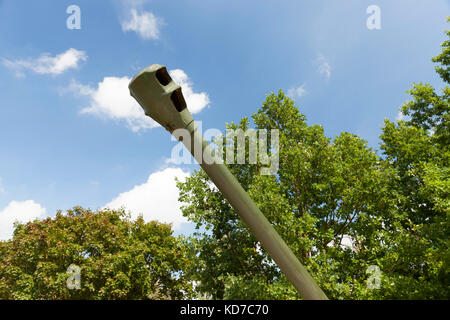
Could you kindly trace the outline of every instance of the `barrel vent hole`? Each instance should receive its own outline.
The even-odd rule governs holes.
[[[165,86],[171,82],[172,80],[165,67],[156,71],[156,77],[158,81],[159,81],[161,85]]]
[[[176,108],[178,112],[180,112],[186,108],[187,106],[182,93],[181,88],[180,88],[176,90],[171,94],[171,99]]]

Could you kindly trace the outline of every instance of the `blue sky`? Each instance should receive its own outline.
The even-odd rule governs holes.
[[[224,130],[224,124],[254,113],[269,93],[281,89],[291,94],[310,124],[321,124],[329,137],[346,131],[358,134],[374,148],[378,147],[380,130],[384,117],[394,120],[412,82],[428,82],[437,87],[442,87],[430,58],[440,53],[440,45],[445,39],[446,17],[450,15],[450,1],[388,0],[256,1],[108,1],[0,0],[0,238],[7,238],[13,221],[54,215],[57,209],[65,210],[77,205],[95,209],[108,205],[129,204],[134,211],[142,211],[145,218],[173,222],[177,233],[189,233],[193,228],[181,218],[173,176],[184,177],[195,169],[195,165],[176,166],[167,162],[175,143],[162,127],[156,127],[137,110],[123,89],[128,80],[141,69],[153,63],[165,64],[189,95],[190,107],[196,110],[195,119],[203,121],[203,127]],[[381,30],[369,30],[366,26],[368,5],[378,5],[381,10]],[[81,29],[68,29],[66,8],[75,4],[81,9]]]

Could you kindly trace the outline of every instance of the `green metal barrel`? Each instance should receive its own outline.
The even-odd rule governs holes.
[[[246,192],[224,164],[219,163],[207,158],[215,153],[208,142],[203,139],[202,135],[197,129],[193,118],[188,110],[180,87],[172,81],[165,67],[161,65],[153,65],[139,72],[132,80],[129,85],[130,93],[144,109],[145,113],[164,127],[183,143],[218,188],[236,211],[251,231],[304,299],[323,300],[328,298],[313,279]]]

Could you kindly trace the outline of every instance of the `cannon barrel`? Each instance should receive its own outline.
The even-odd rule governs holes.
[[[204,159],[205,155],[215,154],[212,148],[197,129],[195,122],[187,107],[180,87],[172,80],[165,67],[161,65],[155,64],[144,69],[133,78],[129,85],[130,93],[142,107],[147,115],[163,126],[184,144],[210,178],[237,212],[250,230],[300,294],[303,299],[324,300],[328,298],[293,253],[240,184],[237,180],[223,163],[218,163],[212,159]],[[189,139],[184,139],[179,134],[177,129],[183,129],[187,134]]]

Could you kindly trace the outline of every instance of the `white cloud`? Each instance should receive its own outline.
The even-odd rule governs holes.
[[[405,120],[405,116],[402,112],[401,110],[400,110],[397,115],[395,119],[397,122],[404,120]]]
[[[187,104],[189,111],[194,114],[199,112],[209,104],[210,100],[206,92],[197,93],[193,92],[192,83],[189,78],[183,70],[180,69],[170,70],[169,73],[170,75],[175,82],[182,87],[182,92]]]
[[[46,53],[35,59],[15,60],[2,59],[3,65],[15,71],[17,76],[24,76],[23,70],[27,69],[39,74],[47,74],[58,75],[69,69],[77,68],[80,61],[86,61],[87,57],[86,52],[71,48],[63,53],[57,55],[53,57]]]
[[[60,93],[72,92],[79,96],[84,96],[89,98],[89,106],[82,109],[80,113],[94,115],[103,118],[116,120],[125,122],[128,128],[135,132],[160,126],[154,121],[145,115],[143,110],[136,100],[130,96],[128,85],[132,78],[124,77],[106,77],[94,88],[81,84],[73,80],[68,88],[60,90]],[[181,86],[189,109],[194,114],[199,112],[208,105],[210,101],[206,93],[196,93],[193,91],[192,84],[183,70],[178,69],[170,71],[173,80]]]
[[[136,9],[130,9],[131,16],[129,20],[123,21],[121,22],[123,32],[130,31],[135,31],[138,35],[144,39],[159,39],[160,30],[159,30],[162,23],[162,19],[157,17],[151,12],[146,12],[138,13]]]
[[[117,209],[123,206],[125,210],[130,211],[133,219],[137,218],[139,214],[142,214],[145,221],[155,220],[166,223],[172,223],[174,228],[178,228],[182,223],[187,222],[180,209],[181,204],[178,200],[179,195],[179,191],[176,186],[175,177],[182,181],[190,175],[178,168],[169,168],[151,174],[145,183],[136,186],[129,191],[123,193],[104,206],[113,209]]]
[[[2,210],[0,212],[0,240],[6,240],[12,237],[14,226],[14,222],[17,221],[23,223],[30,221],[35,219],[44,217],[46,210],[45,208],[41,207],[41,205],[37,203],[32,200],[28,200],[22,202],[12,201]]]
[[[331,66],[324,56],[321,54],[319,54],[316,60],[316,61],[318,65],[318,72],[322,75],[323,75],[328,79],[330,79],[331,75]]]
[[[89,98],[89,106],[82,109],[80,113],[94,115],[101,118],[105,118],[125,122],[128,128],[135,132],[140,130],[147,129],[159,126],[155,121],[145,115],[143,110],[139,104],[130,95],[128,87],[131,78],[125,77],[105,77],[97,86],[95,89],[77,82],[73,80],[68,89],[62,91],[71,91],[81,96],[85,96]]]
[[[94,93],[94,90],[90,87],[86,85],[84,85],[72,79],[72,80],[68,87],[66,88],[60,88],[59,91],[60,94],[64,94],[70,92],[76,95],[83,96],[88,96]]]
[[[296,88],[295,87],[291,87],[287,92],[287,95],[292,98],[299,97],[300,97],[304,96],[307,92],[305,88],[305,84],[302,85]]]

